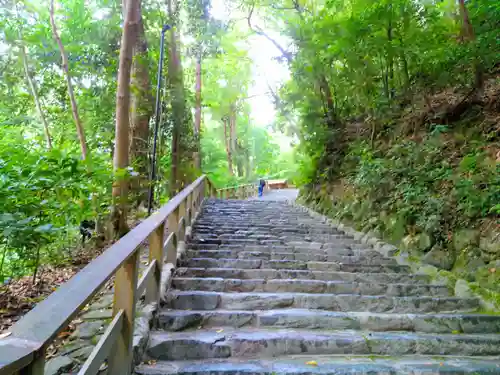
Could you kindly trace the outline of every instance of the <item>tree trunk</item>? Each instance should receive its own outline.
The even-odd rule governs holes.
[[[389,5],[389,17],[387,30],[388,46],[387,54],[388,68],[387,67],[388,73],[387,83],[389,96],[390,99],[393,99],[395,95],[394,88],[394,58],[392,42],[393,40],[393,33],[392,16],[393,18],[392,9],[392,1]]]
[[[410,85],[410,78],[408,64],[405,52],[404,51],[404,46],[402,38],[400,38],[400,42],[401,50],[400,56],[402,67],[401,66],[402,70],[404,83],[405,92],[409,89]]]
[[[466,40],[470,41],[475,39],[475,36],[473,27],[470,21],[468,10],[465,4],[465,0],[458,0],[460,13],[462,20],[462,28],[463,36]]]
[[[468,42],[474,41],[476,39],[474,29],[469,16],[468,10],[465,4],[465,0],[458,0],[459,4],[460,15],[462,19],[462,32],[464,40]],[[476,94],[477,96],[482,89],[484,84],[484,74],[482,64],[479,57],[477,55],[474,62],[475,83],[475,87],[477,91],[479,91]]]
[[[115,143],[114,162],[114,166],[115,180],[113,184],[113,223],[114,233],[116,237],[120,237],[128,231],[127,220],[127,216],[128,204],[127,200],[128,192],[128,186],[127,169],[129,165],[129,131],[130,125],[129,121],[130,101],[130,84],[133,50],[138,34],[138,30],[140,19],[140,12],[141,0],[128,0],[125,14],[119,61],[116,109]]]
[[[320,75],[319,82],[320,91],[324,105],[324,109],[326,120],[327,129],[329,133],[328,139],[325,145],[326,154],[321,156],[319,163],[319,170],[326,170],[333,171],[333,173],[339,173],[339,169],[345,154],[345,132],[342,123],[339,121],[332,92],[330,88],[329,83],[325,75]]]
[[[236,145],[237,140],[236,127],[236,114],[235,105],[231,104],[230,108],[229,123],[229,130],[230,128],[229,137],[230,145],[232,154],[236,153],[237,148]]]
[[[201,128],[202,106],[202,75],[201,56],[201,52],[200,55],[197,59],[196,66],[196,72],[195,95],[195,115],[194,128],[195,146],[195,150],[194,161],[196,169],[201,170],[201,151],[200,136]]]
[[[229,133],[228,128],[231,125],[229,124],[230,120],[229,117],[226,117],[222,119],[223,123],[224,133],[224,142],[226,149],[227,158],[228,164],[228,171],[231,176],[235,175],[234,174],[233,169],[232,157],[231,146],[231,142]]]
[[[52,141],[48,123],[45,116],[41,106],[40,99],[37,92],[36,86],[33,80],[29,71],[28,57],[27,55],[25,46],[22,40],[22,36],[19,35],[21,43],[20,49],[24,67],[26,78],[28,82],[30,90],[34,99],[35,105],[39,116],[44,128],[45,137],[46,139],[47,147],[50,151],[52,148]]]
[[[83,126],[80,118],[77,103],[74,94],[69,67],[67,55],[64,46],[58,33],[57,27],[55,22],[54,11],[54,0],[51,0],[50,7],[50,21],[54,38],[59,48],[62,60],[62,68],[65,73],[68,89],[68,93],[70,100],[72,111],[73,118],[75,123],[80,144],[81,151],[83,161],[87,158],[88,151],[87,146],[86,139]]]
[[[240,142],[236,142],[236,151],[237,149],[236,156],[236,167],[237,169],[238,177],[244,177],[245,175],[244,161],[246,158],[245,151],[244,147],[241,146]]]
[[[180,166],[182,149],[181,148],[181,129],[183,128],[184,114],[184,103],[182,74],[178,49],[178,43],[177,34],[174,27],[170,31],[169,58],[168,77],[170,81],[170,89],[172,96],[172,115],[173,119],[172,130],[171,163],[170,190],[170,196],[174,196],[180,189],[181,185],[181,177]],[[175,26],[177,18],[175,13],[178,4],[177,0],[167,0],[167,6],[171,24]]]
[[[138,173],[138,176],[133,178],[130,185],[133,192],[135,201],[137,206],[147,201],[148,184],[148,152],[149,124],[150,118],[153,112],[153,105],[148,65],[148,47],[145,35],[143,21],[141,16],[138,26],[138,34],[133,49],[133,57],[131,79],[131,85],[134,89],[131,91],[130,106],[131,104],[130,119],[130,143],[129,154],[131,164]]]

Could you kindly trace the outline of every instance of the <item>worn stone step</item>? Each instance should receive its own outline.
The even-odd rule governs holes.
[[[191,328],[215,328],[228,327],[239,328],[244,327],[248,328],[253,327],[288,328],[320,330],[340,330],[344,329],[355,330],[384,331],[402,331],[432,333],[465,333],[469,334],[478,333],[500,333],[500,316],[477,314],[395,314],[356,312],[336,312],[320,310],[296,309],[280,309],[276,310],[259,311],[237,310],[214,310],[210,311],[198,310],[162,310],[157,317],[157,328],[170,331],[179,331]]]
[[[315,250],[317,251],[306,250],[299,252],[276,252],[268,248],[263,248],[264,251],[252,251],[228,249],[219,249],[215,250],[187,250],[186,255],[188,258],[241,259],[285,260],[316,261],[338,262],[348,264],[353,264],[357,263],[364,264],[397,264],[396,260],[391,258],[385,258],[379,253],[374,251],[361,255],[350,255],[349,252],[354,252],[351,250],[340,251],[332,250]]]
[[[288,270],[284,269],[249,269],[227,268],[189,268],[181,267],[176,270],[177,277],[214,277],[244,279],[305,279],[330,281],[339,280],[348,282],[383,283],[415,283],[424,284],[430,282],[430,277],[426,275],[418,275],[399,273],[357,273],[337,271]]]
[[[346,247],[342,247],[323,249],[301,248],[284,245],[274,245],[270,246],[264,245],[254,245],[241,247],[228,244],[213,250],[243,252],[281,253],[292,254],[299,254],[299,256],[303,256],[312,254],[346,256],[354,256],[376,258],[382,258],[382,255],[378,252],[372,249],[357,249],[353,250]],[[199,249],[200,251],[206,249]],[[196,249],[191,251],[197,251]]]
[[[409,266],[395,264],[391,265],[387,264],[377,265],[351,264],[344,264],[332,262],[317,262],[313,261],[309,262],[299,261],[275,260],[247,259],[231,259],[223,258],[219,259],[205,258],[190,258],[182,261],[181,266],[185,267],[204,268],[231,268],[254,269],[281,269],[304,270],[329,271],[362,272],[370,272],[372,273],[383,272],[407,273],[411,270]]]
[[[222,232],[233,233],[237,231],[245,231],[255,233],[259,232],[280,233],[297,233],[304,234],[311,233],[320,234],[343,235],[343,233],[332,227],[327,225],[322,226],[312,225],[301,225],[296,223],[276,224],[272,224],[268,222],[250,222],[246,221],[242,222],[238,222],[231,220],[229,225],[228,217],[224,221],[216,222],[207,222],[203,223],[198,221],[194,224],[193,228],[197,233],[206,232],[215,233]]]
[[[167,295],[167,307],[175,309],[211,310],[219,309],[236,310],[252,310],[256,309],[267,310],[282,308],[318,309],[333,311],[358,311],[404,313],[427,313],[438,312],[473,311],[479,307],[479,301],[474,298],[465,299],[453,297],[403,297],[381,296],[371,296],[347,294],[340,294],[276,293],[232,293],[197,291],[183,291],[171,290]]]
[[[303,330],[229,329],[218,330],[214,329],[208,330],[199,329],[194,331],[174,332],[153,331],[150,336],[150,344],[146,354],[151,358],[159,360],[180,360],[236,357],[241,358],[272,357],[291,355],[307,354],[312,356],[332,354],[375,355],[390,355],[394,356],[415,354],[426,355],[490,356],[500,354],[500,335],[492,334],[438,334],[391,332],[352,331],[347,330],[335,331],[314,332]]]
[[[172,280],[172,287],[179,290],[187,291],[192,290],[224,292],[268,292],[272,293],[285,292],[313,293],[349,294],[372,295],[403,296],[449,296],[449,292],[447,286],[441,286],[410,284],[389,284],[367,283],[357,283],[338,281],[330,281],[295,279],[238,279],[216,278],[185,278],[177,277]]]
[[[192,250],[227,250],[264,251],[272,251],[300,253],[315,251],[335,252],[350,251],[352,255],[356,253],[363,254],[374,252],[373,248],[367,245],[359,244],[351,242],[337,242],[314,243],[303,243],[299,245],[295,245],[291,242],[281,241],[279,244],[277,241],[271,240],[274,242],[264,240],[258,243],[244,244],[238,243],[211,241],[216,243],[206,243],[202,241],[188,243],[188,248]]]
[[[302,355],[276,358],[272,359],[240,359],[236,358],[203,360],[179,361],[159,361],[151,364],[145,363],[136,368],[136,374],[143,375],[296,375],[445,375],[476,375],[499,374],[500,361],[496,358],[485,357],[479,358],[446,356],[442,357],[428,356],[399,356],[398,358],[379,356],[314,356]]]

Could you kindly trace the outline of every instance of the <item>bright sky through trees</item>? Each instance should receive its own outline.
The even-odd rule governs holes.
[[[253,84],[249,91],[251,110],[251,116],[256,126],[266,126],[272,124],[276,115],[276,111],[274,106],[272,97],[269,93],[269,85],[276,93],[281,85],[289,79],[289,71],[285,63],[277,61],[275,58],[281,54],[272,43],[264,37],[259,35],[251,35],[248,40],[250,46],[249,55],[253,61],[252,72]],[[211,2],[212,7],[211,13],[214,18],[222,20],[234,19],[238,19],[242,29],[247,30],[246,15],[242,14],[238,14],[233,10],[228,12],[228,5],[232,2],[229,0],[215,0]],[[276,142],[284,149],[289,149],[291,139],[281,133],[273,132],[273,136]],[[281,44],[286,45],[290,43],[289,38],[272,31],[268,31],[271,36]]]

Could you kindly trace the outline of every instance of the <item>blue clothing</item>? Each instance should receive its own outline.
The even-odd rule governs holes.
[[[263,194],[263,190],[264,186],[263,185],[259,185],[258,190],[258,195],[260,198]]]

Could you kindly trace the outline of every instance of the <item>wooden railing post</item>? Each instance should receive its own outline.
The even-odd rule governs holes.
[[[176,234],[178,229],[178,223],[180,215],[179,214],[179,206],[167,217],[167,227],[169,236],[172,232],[175,237],[173,245],[169,246],[166,257],[166,263],[171,263],[175,265],[177,260],[177,243],[178,239]]]
[[[194,191],[192,193],[188,195],[186,199],[185,210],[186,214],[185,215],[185,222],[186,227],[191,225],[192,211],[192,203]]]
[[[136,249],[133,253],[123,264],[117,272],[115,278],[114,293],[113,316],[123,309],[124,317],[121,329],[116,343],[110,355],[108,362],[109,366],[108,371],[108,375],[123,375],[131,373],[132,360],[133,356],[132,347],[134,326],[136,299],[137,282],[138,278],[139,251]]]
[[[163,266],[164,256],[163,244],[164,240],[165,222],[163,222],[158,228],[149,235],[149,263],[156,261],[156,265],[154,273],[154,276],[150,278],[146,289],[146,293],[145,300],[146,304],[160,301],[159,300],[159,295],[161,275],[161,271]]]

